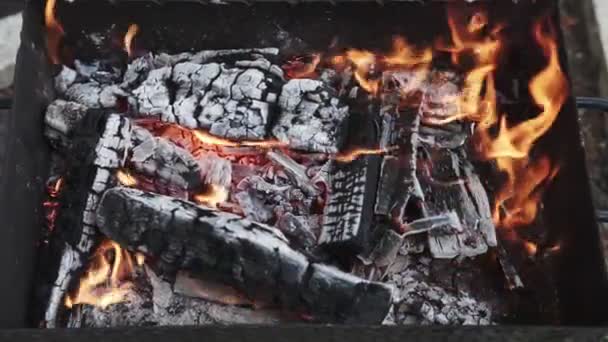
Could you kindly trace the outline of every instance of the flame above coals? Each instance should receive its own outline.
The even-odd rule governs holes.
[[[529,91],[537,106],[541,109],[541,113],[525,121],[512,125],[508,124],[508,115],[499,116],[496,107],[496,94],[492,78],[488,83],[486,94],[487,114],[481,121],[477,128],[476,137],[478,141],[477,148],[484,159],[496,161],[496,167],[506,175],[506,180],[495,195],[493,216],[495,222],[499,227],[513,228],[531,223],[536,218],[544,187],[555,177],[559,169],[547,156],[539,156],[534,159],[529,157],[535,143],[550,129],[567,98],[569,90],[568,83],[560,65],[557,47],[552,29],[547,33],[543,32],[543,20],[534,25],[533,34],[548,61],[546,67],[529,81]],[[491,134],[497,128],[498,134]]]
[[[138,34],[139,30],[139,26],[136,24],[131,24],[128,29],[124,37],[124,46],[125,50],[130,58],[134,57],[133,41],[136,35]]]
[[[95,252],[90,262],[89,267],[85,274],[81,277],[79,286],[76,292],[72,295],[66,296],[65,303],[66,307],[70,308],[74,305],[79,304],[86,304],[105,308],[110,305],[127,301],[129,294],[133,287],[132,280],[135,273],[135,265],[142,266],[145,259],[143,255],[137,254],[135,258],[136,264],[133,263],[133,256],[114,241],[108,240],[104,240]]]
[[[62,37],[65,35],[64,29],[56,17],[56,0],[47,0],[45,7],[45,24],[47,31],[47,48],[48,54],[50,59],[53,64],[61,64],[60,53],[60,46]]]
[[[229,191],[225,187],[213,184],[209,184],[207,191],[193,196],[194,200],[198,203],[204,204],[214,208],[218,206],[218,205],[227,201],[229,196]]]
[[[128,187],[132,187],[138,184],[138,182],[134,176],[132,176],[130,172],[126,170],[120,170],[116,172],[116,177],[119,183],[124,186]]]

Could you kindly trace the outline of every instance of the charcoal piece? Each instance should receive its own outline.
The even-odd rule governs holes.
[[[315,196],[320,194],[321,192],[306,174],[306,169],[304,166],[300,165],[289,156],[279,151],[270,151],[266,153],[268,159],[282,167],[286,174],[290,177],[297,187],[304,191],[308,196]]]
[[[424,91],[423,97],[420,106],[420,111],[422,115],[422,121],[427,124],[442,124],[459,114],[463,113],[464,108],[460,108],[460,101],[463,95],[462,92],[461,79],[458,75],[451,71],[443,70],[432,70],[426,79],[423,85]]]
[[[45,123],[48,129],[51,129],[67,137],[72,134],[72,129],[83,119],[87,112],[87,107],[79,103],[57,99],[48,105],[45,115]]]
[[[375,242],[374,246],[368,256],[359,258],[367,265],[373,264],[377,267],[385,267],[391,264],[395,259],[403,243],[404,236],[386,227],[379,227],[376,229],[381,229],[381,237]]]
[[[201,178],[205,184],[212,184],[226,188],[230,187],[232,180],[232,163],[212,152],[208,152],[197,157],[197,162],[198,162],[201,174]]]
[[[151,70],[148,74],[146,79],[132,92],[136,99],[137,103],[137,112],[142,115],[158,116],[162,121],[173,122],[173,109],[171,105],[171,101],[170,92],[167,83],[171,76],[171,67],[164,67],[157,69]]]
[[[496,251],[496,255],[504,275],[507,283],[508,288],[512,290],[515,289],[523,288],[524,285],[518,273],[507,252],[502,244],[498,244],[495,249]]]
[[[374,210],[376,214],[386,216],[394,216],[394,212],[398,213],[398,223],[404,223],[421,217],[404,217],[408,210],[419,205],[424,199],[424,195],[420,186],[417,173],[418,162],[417,157],[417,151],[420,141],[419,137],[420,123],[420,114],[417,108],[402,107],[402,99],[406,86],[404,82],[411,77],[410,73],[396,72],[384,72],[382,78],[382,104],[380,112],[382,120],[381,138],[382,144],[398,147],[396,154],[384,156],[381,166],[379,183],[377,193],[377,199]]]
[[[319,239],[319,244],[325,246],[336,245],[342,245],[357,249],[362,248],[368,237],[369,223],[364,216],[372,214],[367,212],[366,199],[370,201],[370,192],[369,188],[373,180],[368,180],[370,158],[365,157],[348,164],[334,163],[330,174],[328,194],[328,198],[324,209],[322,230]]]
[[[66,99],[79,103],[88,107],[89,108],[113,108],[117,106],[117,102],[119,98],[125,98],[129,95],[116,85],[101,85],[95,82],[88,82],[86,83],[76,83],[69,87],[65,93]]]
[[[440,235],[444,234],[449,235],[462,232],[464,229],[456,212],[452,211],[441,214],[423,218],[409,222],[407,225],[409,229],[402,235],[408,236],[425,232],[433,231],[434,234]]]
[[[157,67],[153,57],[137,61],[138,65],[133,66],[133,72],[140,70],[147,73],[146,79],[133,92],[132,102],[137,103],[136,109],[139,114],[159,117],[162,121],[176,123],[182,126],[194,129],[205,129],[215,136],[240,140],[262,140],[267,137],[268,124],[272,121],[271,117],[282,82],[282,74],[275,71],[280,68],[261,56],[248,55],[243,52],[224,52],[230,55],[234,53],[244,58],[233,63],[223,62],[210,62],[202,64],[202,60],[210,60],[212,55],[223,55],[217,51],[208,51],[204,57],[179,58],[183,60],[173,65],[170,57],[165,66]],[[132,86],[138,79],[128,69],[123,87]],[[175,90],[173,100],[170,88]]]
[[[201,174],[202,172],[198,163],[194,158],[189,151],[177,146],[166,139],[161,137],[155,137],[145,129],[138,127],[133,127],[133,135],[134,139],[129,160],[130,165],[137,171],[145,175],[164,180],[167,184],[171,184],[180,188],[190,190],[199,188],[202,184]]]
[[[431,253],[438,258],[452,258],[458,256],[474,256],[488,252],[488,246],[496,246],[495,235],[487,230],[494,230],[491,221],[491,214],[488,204],[485,208],[477,204],[485,201],[475,197],[484,197],[487,204],[487,195],[481,186],[479,179],[473,172],[473,167],[467,159],[463,149],[435,149],[423,143],[431,158],[427,159],[426,166],[420,170],[420,178],[421,186],[425,194],[424,210],[426,215],[438,215],[448,211],[455,211],[459,218],[464,229],[456,234],[448,235],[438,231],[430,231],[429,236],[429,245]],[[475,194],[468,189],[472,183],[479,183]]]
[[[94,175],[90,184],[90,190],[84,200],[84,205],[78,204],[73,210],[83,209],[78,221],[69,223],[76,225],[66,227],[74,233],[74,238],[65,245],[58,269],[56,278],[53,283],[45,313],[45,320],[47,327],[56,327],[59,312],[63,304],[63,299],[75,275],[84,264],[93,246],[97,232],[95,214],[100,196],[105,190],[113,185],[111,181],[111,170],[124,166],[125,154],[127,150],[130,125],[126,118],[116,115],[110,115],[105,122],[105,128],[95,147],[91,165],[82,166],[86,161],[76,160],[75,171],[88,174],[90,172]],[[89,172],[88,168],[92,168]]]
[[[290,213],[286,213],[279,218],[275,226],[291,241],[296,245],[305,249],[309,249],[315,246],[317,238],[312,231],[306,218],[301,216],[297,216]]]
[[[433,271],[431,267],[433,262],[429,257],[422,257],[398,256],[397,260],[392,264],[387,272],[388,282],[395,284],[399,295],[399,301],[395,304],[394,317],[396,324],[405,325],[489,325],[493,323],[493,317],[494,309],[491,303],[486,300],[478,298],[474,294],[461,289],[447,287],[434,279],[443,276]],[[443,277],[451,278],[451,274],[447,273]]]
[[[288,144],[292,148],[310,152],[333,153],[338,153],[346,138],[347,132],[346,121],[349,115],[349,107],[341,103],[339,99],[331,95],[334,91],[320,81],[308,79],[292,79],[284,85],[278,100],[280,111],[279,117],[272,131],[275,138]]]
[[[137,87],[148,77],[148,73],[154,68],[154,56],[150,53],[136,59],[127,66],[127,70],[125,72],[121,86],[124,89],[133,89]]]
[[[235,198],[246,217],[254,221],[264,223],[268,222],[273,218],[273,214],[270,208],[265,205],[262,199],[258,198],[253,191],[250,190],[246,191],[242,191],[235,194],[234,197]]]
[[[437,148],[456,149],[464,146],[466,141],[470,134],[470,129],[468,132],[465,126],[455,122],[440,126],[433,126],[431,127],[423,125],[420,128],[419,133],[419,139],[426,144]]]
[[[257,69],[250,69],[230,68],[222,63],[219,74],[212,82],[209,90],[203,93],[199,104],[201,111],[197,118],[199,127],[208,129],[211,134],[227,138],[237,139],[262,140],[266,138],[268,125],[270,121],[271,106],[266,100],[266,93],[277,88],[278,84],[261,71]]]
[[[58,75],[54,79],[54,84],[55,90],[57,90],[60,94],[64,94],[71,85],[75,82],[78,75],[76,71],[64,65],[62,69]]]
[[[49,327],[56,326],[58,313],[62,305],[62,300],[75,274],[84,264],[96,240],[97,232],[95,213],[101,195],[110,187],[115,185],[114,173],[119,169],[125,167],[128,161],[145,174],[156,176],[155,180],[192,189],[201,184],[199,166],[190,154],[164,139],[159,141],[144,129],[132,125],[129,119],[119,115],[113,114],[106,117],[101,136],[91,147],[93,153],[78,145],[83,141],[74,142],[76,148],[86,150],[84,160],[78,160],[74,167],[78,172],[93,175],[90,183],[79,185],[89,187],[82,209],[80,222],[70,222],[69,229],[74,235],[72,241],[65,247],[54,284],[52,288],[45,314],[45,320]],[[93,133],[80,132],[81,121],[100,115],[94,112],[89,112],[88,116],[79,120],[67,120],[62,123],[62,129],[69,133],[85,135],[85,141],[92,138]],[[91,160],[86,159],[91,153]]]
[[[253,302],[247,298],[240,292],[213,279],[202,279],[202,276],[194,277],[187,272],[180,271],[176,274],[173,290],[176,294],[197,298],[204,299],[211,302],[230,305],[253,305]]]
[[[303,310],[319,321],[332,322],[377,324],[383,321],[392,303],[392,288],[385,284],[370,282],[343,272],[333,267],[313,263],[306,257],[290,247],[286,238],[276,229],[244,219],[235,215],[195,205],[188,202],[127,188],[114,188],[106,192],[97,211],[98,225],[108,237],[131,250],[144,252],[158,259],[158,266],[167,273],[188,269],[193,275],[202,272],[207,276],[211,276],[245,293],[251,298],[265,298],[268,294],[287,310]]]

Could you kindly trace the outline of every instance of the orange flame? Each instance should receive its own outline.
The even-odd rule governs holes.
[[[66,307],[70,308],[74,305],[79,304],[87,304],[104,308],[110,305],[126,301],[128,295],[132,289],[132,283],[127,281],[134,273],[133,261],[131,255],[120,247],[117,243],[109,240],[104,240],[95,252],[89,268],[85,274],[80,280],[79,287],[74,296],[67,296],[65,302]]]
[[[524,241],[523,244],[525,249],[529,256],[534,256],[536,255],[538,250],[538,246],[534,243],[529,241]]]
[[[119,170],[116,174],[117,179],[119,182],[121,184],[128,187],[132,187],[136,185],[138,183],[136,179],[127,171]]]
[[[47,48],[50,60],[54,64],[61,64],[59,49],[60,44],[61,40],[65,33],[63,28],[57,19],[55,14],[56,4],[56,0],[47,0],[45,7],[45,24],[47,31]]]
[[[213,184],[211,184],[207,192],[200,194],[194,195],[194,200],[199,203],[205,204],[212,207],[217,207],[217,205],[226,201],[227,201],[229,195],[229,191],[224,187]]]
[[[133,51],[132,44],[133,46],[133,41],[135,37],[139,31],[139,26],[136,24],[131,24],[128,29],[126,34],[125,35],[124,40],[124,44],[125,50],[128,54],[129,58],[133,56]]]
[[[347,62],[352,65],[355,79],[362,88],[374,96],[378,93],[380,86],[380,79],[373,74],[379,75],[379,72],[385,70],[427,70],[433,58],[433,53],[431,48],[417,49],[409,44],[403,37],[396,37],[393,41],[392,51],[385,55],[377,54],[367,50],[351,49],[347,50],[345,54],[334,56],[330,61],[333,66],[343,68]]]
[[[536,217],[544,186],[556,176],[558,169],[547,157],[541,157],[534,161],[530,160],[528,156],[535,142],[546,133],[554,122],[568,95],[568,83],[560,66],[557,47],[553,34],[547,35],[542,31],[542,22],[538,22],[533,29],[535,38],[548,60],[548,65],[529,82],[529,91],[536,104],[543,110],[535,117],[512,126],[508,125],[505,114],[499,120],[496,111],[496,101],[493,83],[489,81],[485,101],[489,104],[487,114],[482,120],[476,133],[480,143],[478,147],[485,158],[496,161],[497,168],[506,175],[507,179],[496,195],[493,214],[495,222],[498,226],[512,228],[531,223]],[[497,136],[491,136],[490,129],[498,123],[499,127]]]
[[[303,62],[300,58],[289,62],[283,66],[283,69],[286,70],[287,77],[291,79],[296,78],[308,78],[306,77],[314,78],[316,75],[316,70],[321,61],[321,54],[316,53],[311,55],[311,61],[308,63]]]
[[[202,143],[208,145],[212,145],[226,147],[256,147],[267,148],[282,147],[287,145],[287,143],[282,142],[274,140],[254,141],[243,141],[237,142],[222,138],[214,136],[208,133],[202,131],[194,130],[193,133],[198,140]]]
[[[334,160],[344,163],[351,162],[362,156],[367,155],[379,155],[387,153],[396,148],[383,148],[375,149],[363,148],[359,148],[351,151],[338,154],[333,157]]]

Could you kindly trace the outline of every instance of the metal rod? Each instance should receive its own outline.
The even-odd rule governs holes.
[[[600,110],[608,113],[608,99],[604,98],[588,97],[577,97],[576,102],[577,108],[582,109],[591,109]]]

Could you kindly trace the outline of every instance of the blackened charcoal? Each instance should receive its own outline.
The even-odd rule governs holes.
[[[330,188],[328,191],[329,197],[325,206],[323,216],[323,224],[321,234],[319,240],[319,245],[351,245],[358,246],[363,244],[368,228],[364,224],[363,218],[364,214],[364,206],[367,186],[368,158],[361,158],[350,164],[343,164],[335,163],[330,173]]]
[[[281,230],[290,241],[293,241],[296,245],[306,249],[309,249],[315,246],[317,238],[312,231],[309,225],[307,218],[300,216],[296,216],[290,213],[287,213],[280,217],[276,225],[279,230]]]
[[[306,79],[292,79],[283,86],[278,102],[280,110],[278,121],[272,130],[273,135],[280,141],[285,142],[292,148],[310,152],[338,153],[346,138],[347,133],[346,120],[349,114],[349,108],[340,102],[338,98],[332,95],[332,90],[324,85],[321,81]]]
[[[181,269],[190,271],[193,275],[200,272],[208,276],[212,276],[242,291],[252,298],[264,298],[268,293],[286,309],[308,311],[317,321],[377,324],[383,321],[392,303],[392,288],[388,285],[367,281],[329,266],[311,263],[306,257],[290,247],[288,241],[278,230],[237,216],[168,197],[125,188],[115,188],[106,192],[100,204],[97,214],[98,224],[106,235],[131,250],[144,252],[157,258],[161,268],[167,272]]]

